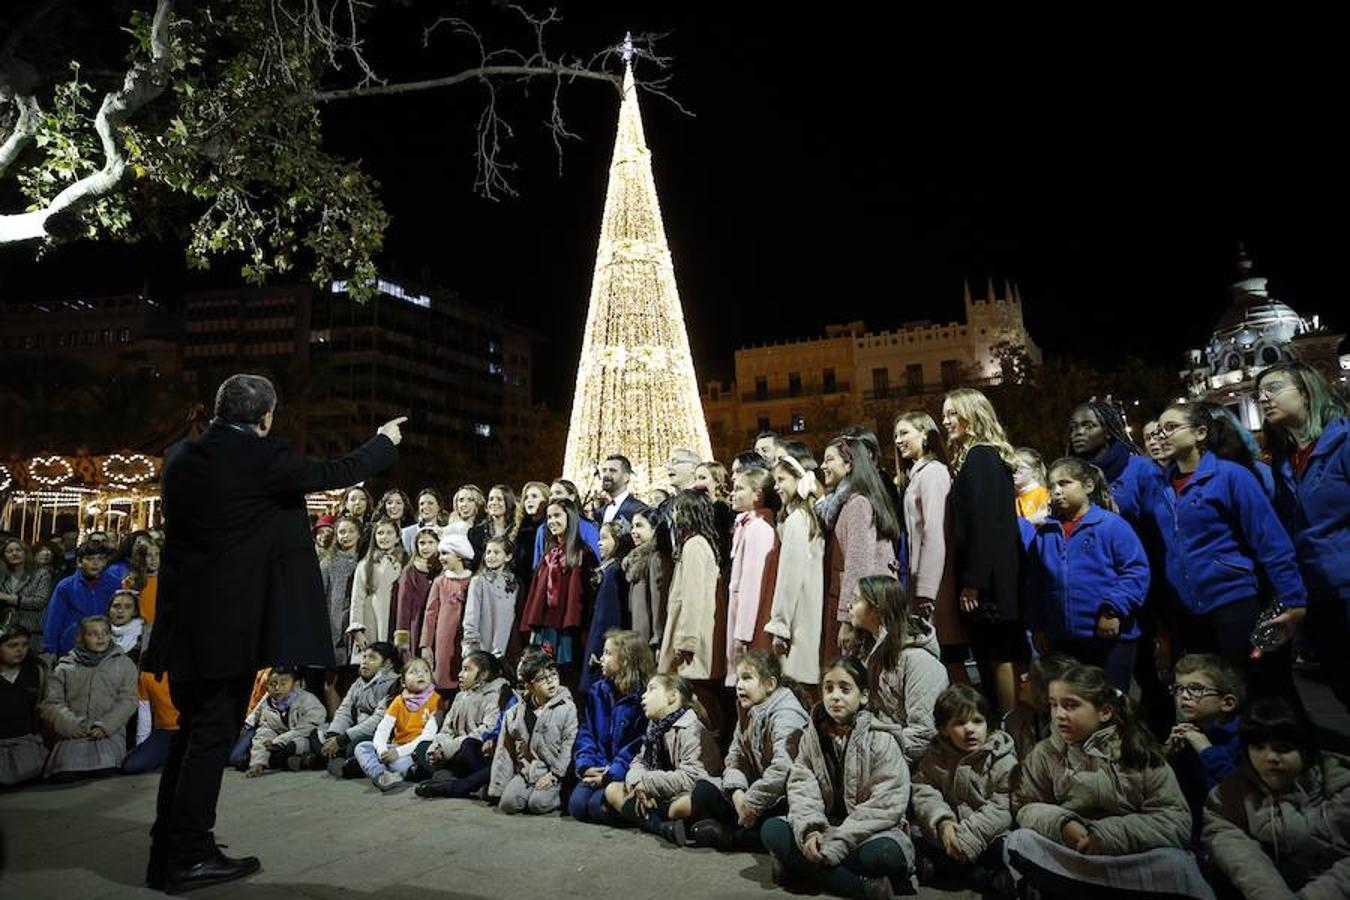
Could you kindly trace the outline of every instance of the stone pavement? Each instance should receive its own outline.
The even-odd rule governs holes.
[[[572,897],[611,900],[657,897],[762,898],[775,896],[766,856],[674,848],[649,835],[585,825],[557,817],[504,816],[478,802],[419,799],[409,790],[382,796],[367,782],[339,782],[322,773],[271,773],[251,781],[234,771],[226,772],[216,833],[232,855],[260,855],[264,871],[249,881],[197,893],[203,897],[429,900],[508,897],[523,900]],[[0,877],[0,897],[26,900],[158,897],[141,886],[158,775],[110,778],[68,785],[38,785],[0,793],[0,820],[8,850],[7,868]],[[1300,677],[1300,691],[1333,750],[1350,752],[1350,718],[1323,687]],[[919,896],[975,899],[975,894],[924,889]]]

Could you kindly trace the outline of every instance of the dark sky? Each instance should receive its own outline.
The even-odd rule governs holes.
[[[689,119],[656,97],[642,99],[665,221],[700,377],[731,375],[733,349],[750,342],[816,333],[827,323],[860,318],[878,329],[921,318],[946,321],[960,316],[963,275],[981,292],[986,276],[1019,282],[1031,332],[1046,349],[1112,360],[1129,353],[1167,361],[1204,340],[1227,301],[1238,241],[1245,241],[1278,297],[1345,329],[1345,181],[1332,30],[1324,24],[1207,16],[1112,19],[990,19],[968,7],[963,18],[939,22],[869,4],[695,3],[565,3],[553,46],[587,54],[632,31],[673,31],[663,46],[677,57],[673,91],[697,116]],[[564,90],[565,114],[582,141],[568,145],[561,178],[541,118],[546,91],[507,106],[519,136],[512,148],[521,198],[494,203],[473,196],[472,127],[483,98],[477,86],[333,106],[325,111],[335,149],[362,159],[382,183],[392,217],[384,269],[457,289],[475,302],[502,306],[557,339],[539,350],[540,396],[565,408],[584,321],[618,101],[603,84],[578,84]],[[24,250],[0,250],[0,288],[37,284],[44,293],[134,290],[146,281],[167,291],[183,283],[178,249],[68,248],[35,265]],[[376,19],[371,50],[389,75],[442,73],[461,67],[448,39],[421,50],[419,23],[446,6],[496,22],[509,21],[486,5],[424,3]],[[232,267],[222,264],[210,279],[230,284]],[[110,259],[107,275],[79,262]],[[498,29],[501,41],[523,35]]]

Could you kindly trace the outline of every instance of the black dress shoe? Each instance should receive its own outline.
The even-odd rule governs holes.
[[[719,821],[710,818],[699,820],[689,830],[689,838],[690,842],[702,847],[709,847],[721,850],[731,850],[732,840],[730,830]]]
[[[231,858],[217,851],[214,856],[204,861],[189,865],[172,863],[167,867],[164,891],[170,894],[182,894],[190,891],[247,877],[260,871],[260,860],[256,857]]]
[[[152,890],[161,891],[165,889],[167,881],[166,873],[167,865],[166,854],[152,848],[147,866],[145,881],[147,887]]]

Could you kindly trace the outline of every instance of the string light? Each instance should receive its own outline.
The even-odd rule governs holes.
[[[563,473],[584,492],[592,484],[596,467],[610,454],[621,453],[634,464],[630,490],[641,495],[654,483],[664,480],[666,461],[674,448],[688,448],[704,459],[711,459],[711,449],[671,257],[664,230],[631,67],[627,68],[567,441]]]
[[[0,464],[0,492],[7,490],[13,482],[13,477],[11,471],[7,466]]]
[[[155,476],[156,466],[154,460],[143,454],[134,454],[130,456],[115,454],[104,458],[101,466],[101,470],[105,478],[119,486],[139,483],[151,480]]]
[[[53,487],[63,484],[74,477],[74,468],[68,460],[59,456],[48,457],[34,457],[29,463],[29,476],[30,480],[42,486]],[[53,474],[49,473],[53,469],[60,470]]]

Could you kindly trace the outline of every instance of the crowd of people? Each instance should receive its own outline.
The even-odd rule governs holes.
[[[582,823],[642,829],[674,844],[769,852],[776,883],[881,898],[923,883],[960,885],[1004,897],[1031,883],[1044,897],[1082,894],[1333,898],[1350,895],[1350,760],[1322,749],[1292,681],[1294,641],[1307,641],[1340,702],[1349,704],[1350,458],[1345,401],[1316,370],[1291,362],[1260,374],[1263,446],[1221,405],[1177,401],[1143,426],[1141,449],[1113,404],[1086,401],[1071,414],[1062,455],[1013,446],[984,394],[961,388],[945,396],[940,425],[921,410],[894,419],[890,460],[874,432],[852,428],[816,452],[804,444],[766,431],[729,466],[674,449],[662,482],[639,498],[628,488],[633,467],[621,454],[603,460],[598,488],[586,497],[567,479],[441,492],[350,488],[337,512],[312,527],[337,666],[263,669],[229,761],[248,776],[317,769],[389,792],[412,786],[419,797],[488,801],[504,814],[564,814]],[[137,659],[153,628],[161,535],[147,530],[113,545],[93,533],[77,549],[5,539],[0,557],[0,784],[162,766],[176,718],[164,676],[138,671]]]

